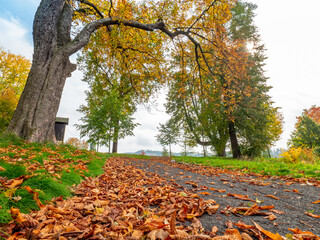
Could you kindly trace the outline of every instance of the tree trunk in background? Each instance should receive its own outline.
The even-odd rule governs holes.
[[[112,153],[117,153],[118,147],[118,141],[114,140],[113,143],[112,149]]]
[[[117,153],[118,149],[118,145],[119,133],[119,124],[120,124],[119,120],[116,120],[114,128],[113,142],[112,153]]]
[[[224,147],[223,149],[219,149],[219,151],[217,151],[218,158],[219,157],[226,157],[226,152]]]
[[[236,134],[235,127],[233,122],[230,122],[228,123],[229,127],[229,133],[230,137],[231,145],[232,150],[233,158],[239,158],[241,157],[241,153],[239,145],[237,139]]]

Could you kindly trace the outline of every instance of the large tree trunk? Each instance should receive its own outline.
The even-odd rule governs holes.
[[[237,138],[236,133],[235,127],[233,122],[230,122],[228,123],[229,127],[229,133],[230,137],[231,145],[232,150],[233,158],[239,158],[241,157],[241,153]]]
[[[55,141],[54,127],[56,114],[58,110],[61,97],[66,78],[76,69],[75,65],[70,63],[69,58],[61,48],[70,41],[70,34],[72,15],[72,10],[70,5],[64,0],[54,0],[50,1],[42,1],[35,16],[33,29],[34,43],[34,52],[32,66],[27,81],[26,85],[20,99],[12,120],[6,132],[12,132],[20,136],[29,141],[42,142],[51,141]]]

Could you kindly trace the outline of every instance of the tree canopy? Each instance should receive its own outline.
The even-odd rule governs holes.
[[[188,42],[181,41],[179,51],[173,53],[172,80],[169,84],[167,111],[175,120],[185,122],[198,144],[212,146],[219,156],[225,156],[225,150],[228,139],[230,139],[233,156],[238,157],[242,154],[251,156],[260,155],[263,150],[269,148],[279,137],[282,131],[282,118],[278,111],[273,105],[268,92],[270,88],[267,84],[263,69],[265,57],[264,52],[264,45],[260,43],[260,38],[253,20],[256,5],[239,1],[231,10],[232,15],[228,24],[219,26],[219,30],[211,44],[207,48],[206,52],[211,53],[210,64],[212,72],[204,74],[198,71],[198,66],[193,64],[196,60],[192,54],[192,45]]]
[[[297,148],[298,147],[307,148],[311,149],[316,147],[320,147],[320,107],[318,107],[314,105],[309,109],[305,109],[302,114],[301,116],[297,117],[298,120],[295,126],[295,130],[293,131],[291,135],[291,139],[289,141],[289,146]]]
[[[26,82],[28,73],[30,69],[31,63],[29,60],[22,56],[13,54],[1,48],[0,49],[0,132],[3,132],[9,124],[13,115],[15,109],[17,105],[21,94]]]

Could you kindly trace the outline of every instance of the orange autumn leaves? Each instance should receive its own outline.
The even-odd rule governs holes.
[[[238,223],[226,222],[227,228],[222,236],[218,228],[213,225],[211,231],[205,231],[198,218],[205,214],[215,214],[220,208],[219,204],[213,199],[204,200],[194,193],[176,187],[171,181],[167,182],[156,174],[148,173],[128,165],[128,159],[118,157],[107,160],[104,174],[97,178],[86,178],[74,191],[74,197],[65,200],[61,197],[55,198],[54,201],[45,206],[41,206],[41,210],[30,214],[23,214],[17,209],[12,208],[10,212],[14,220],[4,230],[12,236],[8,239],[25,239],[27,235],[31,239],[53,239],[59,235],[59,239],[143,239],[161,239],[165,240],[176,239],[213,239],[217,240],[236,239],[250,240],[254,237],[261,239],[283,239],[280,235],[268,231],[255,222],[250,225],[240,221]],[[229,213],[246,216],[261,215],[267,217],[272,221],[272,213],[281,214],[280,210],[275,210],[273,206],[260,206],[256,203],[249,207],[240,207],[224,209],[225,215]],[[310,236],[314,239],[319,239],[311,233],[293,229],[293,235],[299,239],[308,239],[303,237]],[[238,194],[228,194],[232,197],[245,200],[251,199],[247,196]],[[192,224],[180,225],[184,221],[190,221]],[[190,183],[196,184],[192,180]]]

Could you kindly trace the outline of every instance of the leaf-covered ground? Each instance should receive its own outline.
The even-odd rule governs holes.
[[[296,239],[320,239],[315,234],[319,234],[319,203],[319,182],[303,180],[296,182],[292,179],[284,179],[276,183],[272,180],[258,176],[251,177],[238,172],[228,172],[224,170],[176,163],[169,160],[146,159],[140,160],[124,157],[114,157],[106,160],[103,174],[96,178],[86,177],[80,184],[73,188],[73,196],[69,198],[56,197],[45,205],[39,199],[39,191],[25,184],[25,177],[21,176],[10,180],[2,178],[2,187],[7,193],[11,189],[23,187],[31,195],[40,209],[29,214],[21,213],[20,209],[12,207],[9,211],[13,220],[2,226],[0,236],[10,239],[166,239],[247,239],[255,238],[261,239],[282,239],[286,234],[283,229],[292,234],[286,237]],[[290,214],[286,209],[278,208],[274,201],[282,202],[284,194],[298,197],[291,199],[295,202],[307,203],[314,208],[306,212],[298,212],[299,216],[293,215],[294,218],[301,217],[302,224],[297,226],[289,220],[284,223],[277,220],[284,218],[291,219]],[[59,174],[64,163],[54,164],[50,169],[52,175]],[[270,231],[270,226],[276,227],[279,231]],[[264,194],[264,189],[273,189],[268,194]],[[80,164],[81,168],[87,168],[85,164]],[[290,206],[289,198],[284,202]],[[251,195],[251,188],[254,192],[257,186],[257,191]],[[298,210],[304,209],[302,205]],[[84,161],[79,157],[79,162]],[[84,174],[87,169],[82,169]],[[282,188],[273,188],[277,186]]]

